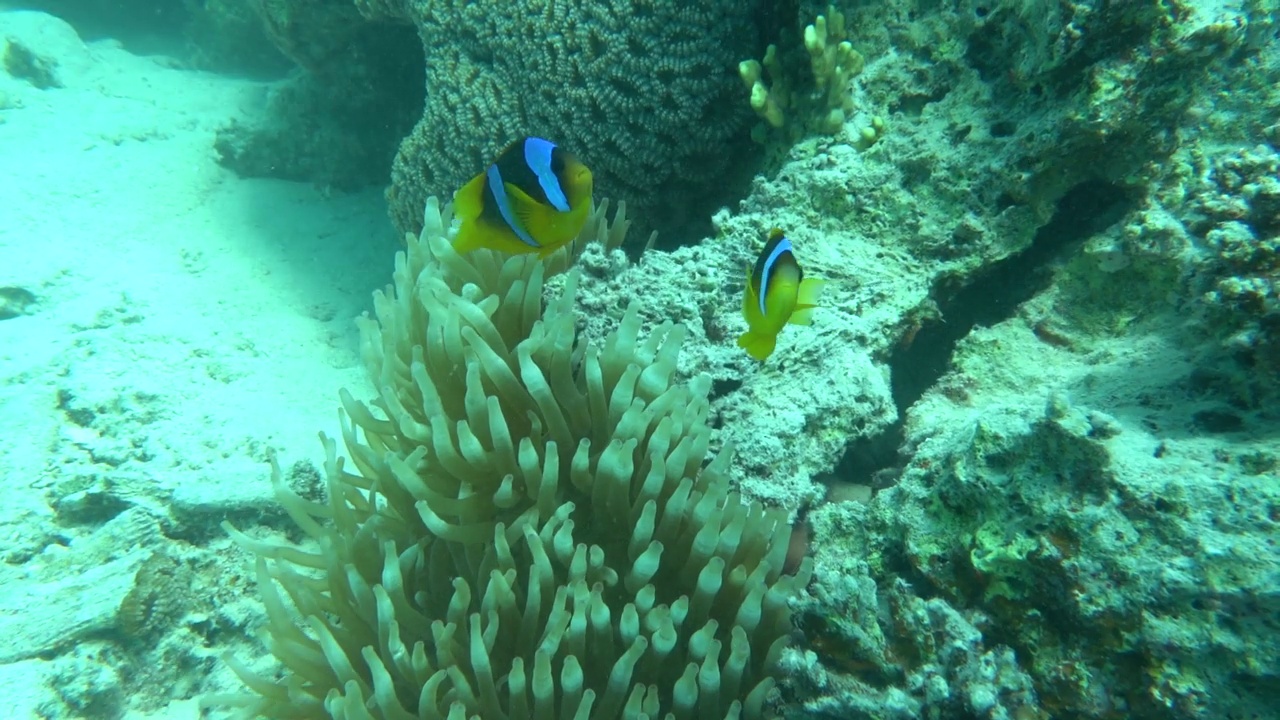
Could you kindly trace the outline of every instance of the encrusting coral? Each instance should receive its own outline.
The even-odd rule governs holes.
[[[240,700],[251,713],[284,718],[582,718],[647,717],[754,718],[768,715],[776,664],[792,630],[788,599],[809,580],[807,560],[795,576],[781,573],[791,532],[784,512],[746,503],[727,486],[728,450],[709,458],[708,377],[672,382],[684,328],[667,322],[642,341],[634,304],[600,346],[576,336],[574,259],[591,237],[615,249],[628,226],[621,208],[610,225],[598,208],[578,241],[544,260],[478,251],[459,257],[448,242],[451,209],[427,204],[423,231],[397,256],[393,286],[375,295],[376,317],[359,320],[365,360],[378,394],[371,407],[342,392],[343,435],[354,473],[325,437],[328,500],[317,504],[293,494],[275,471],[276,495],[311,542],[297,545],[257,540],[229,528],[236,541],[257,555],[257,576],[269,619],[262,640],[285,669],[281,680],[267,679],[231,661],[254,695]],[[544,280],[566,271],[564,290],[543,308]]]

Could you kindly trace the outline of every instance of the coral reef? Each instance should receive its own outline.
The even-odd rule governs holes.
[[[286,667],[278,682],[236,665],[244,681],[260,695],[248,707],[271,717],[365,717],[551,715],[647,716],[758,718],[766,715],[778,659],[792,631],[787,600],[809,581],[807,561],[795,576],[781,574],[791,532],[784,512],[742,502],[724,474],[731,452],[708,457],[707,379],[671,383],[684,329],[667,321],[643,341],[634,305],[600,345],[577,341],[573,306],[577,272],[569,272],[560,295],[542,309],[543,279],[565,272],[577,247],[564,248],[546,260],[478,251],[459,257],[448,244],[450,208],[441,209],[429,201],[422,231],[397,258],[394,286],[375,296],[377,318],[360,321],[367,366],[379,394],[372,408],[343,393],[345,443],[357,473],[348,472],[332,441],[325,440],[328,503],[309,502],[289,491],[276,471],[277,496],[314,546],[262,542],[233,530],[237,542],[258,555],[257,574],[269,618],[265,645]],[[621,240],[623,234],[604,224],[602,208],[583,235]]]
[[[1267,538],[1276,525],[1266,509],[1280,499],[1272,483],[1245,460],[1229,463],[1224,445],[1209,439],[1176,439],[1164,434],[1185,420],[1172,402],[1191,364],[1145,327],[1136,348],[1131,337],[1095,344],[1092,362],[1044,341],[1020,318],[974,335],[958,351],[956,370],[912,409],[906,433],[909,463],[894,486],[879,493],[867,507],[844,502],[811,513],[817,544],[833,543],[832,555],[865,558],[871,577],[893,589],[896,577],[956,608],[985,615],[982,634],[1016,650],[1019,667],[1032,678],[1039,705],[1050,717],[1123,715],[1149,717],[1189,718],[1260,714],[1275,704],[1273,667],[1280,656],[1275,606],[1266,590],[1278,567]],[[851,661],[830,637],[822,642],[829,669],[851,667]],[[1236,442],[1232,451],[1255,459],[1263,444]],[[1158,398],[1171,409],[1159,414],[1141,410],[1144,399]],[[839,609],[829,604],[815,615],[828,618]],[[890,639],[901,643],[917,635],[912,632]],[[1146,429],[1131,420],[1146,414]]]
[[[1274,4],[1250,3],[1212,10],[1078,2],[1069,16],[1059,4],[1004,2],[910,18],[902,4],[859,42],[870,61],[856,82],[866,96],[893,109],[894,132],[860,155],[838,139],[800,142],[776,177],[759,184],[743,212],[720,226],[732,236],[749,238],[765,222],[808,226],[808,247],[829,244],[857,276],[818,258],[835,306],[816,325],[863,331],[868,352],[887,363],[902,429],[871,423],[871,442],[852,433],[844,460],[822,477],[832,498],[846,496],[851,482],[875,486],[871,500],[822,504],[808,511],[816,579],[800,620],[813,654],[788,654],[796,699],[806,711],[832,717],[1264,717],[1275,704],[1276,608],[1270,591],[1280,564],[1268,536],[1275,532],[1274,435],[1272,341],[1274,147],[1262,144],[1275,113],[1259,103],[1278,78]],[[976,634],[963,641],[988,671],[961,673],[945,642],[929,648],[922,637],[967,637],[903,619],[900,597],[908,588],[938,615],[963,617]],[[784,424],[805,437],[819,415],[777,413],[740,446],[740,458],[770,452],[770,434]],[[872,616],[850,623],[850,592],[842,582],[859,586]],[[783,355],[789,374],[804,374],[825,353]],[[898,263],[928,280],[882,289]],[[854,456],[886,442],[901,453],[876,462]],[[727,410],[759,380],[748,378],[722,401]],[[779,493],[746,474],[747,493]],[[788,491],[799,505],[814,495],[797,482]],[[1016,277],[1028,281],[1024,295],[1004,295]],[[861,323],[836,309],[861,307]],[[796,462],[771,456],[772,468]]]
[[[800,605],[800,621],[808,641],[808,648],[788,650],[782,664],[796,679],[798,692],[810,698],[788,712],[788,717],[831,718],[889,718],[907,720],[923,717],[981,717],[1024,720],[1047,717],[1038,704],[1031,677],[1020,666],[1012,647],[991,644],[981,629],[990,621],[980,611],[959,611],[940,598],[922,599],[905,580],[897,579],[880,591],[866,563],[847,554],[825,553],[818,561],[810,594]]]
[[[1219,342],[1218,351],[1207,354],[1203,382],[1221,385],[1235,407],[1245,411],[1273,406],[1280,391],[1280,153],[1274,144],[1189,158],[1184,179],[1191,194],[1189,206],[1173,230],[1182,237],[1195,238],[1208,255],[1199,285],[1206,308],[1202,321],[1204,331]],[[1150,242],[1162,235],[1146,222],[1135,229],[1136,240]],[[1226,355],[1235,371],[1225,373],[1209,368],[1219,365]]]
[[[738,212],[718,216],[716,238],[584,286],[601,308],[616,304],[629,287],[655,288],[648,312],[690,324],[689,372],[711,368],[720,435],[737,443],[734,475],[746,494],[807,511],[816,578],[798,619],[809,643],[785,656],[796,717],[1106,717],[1196,718],[1264,716],[1274,703],[1275,609],[1266,589],[1280,564],[1268,541],[1275,507],[1272,394],[1274,148],[1268,145],[1277,70],[1276,7],[1256,2],[1212,10],[1098,3],[1072,6],[1006,1],[912,15],[910,3],[848,12],[869,62],[853,83],[861,103],[890,109],[894,131],[861,153],[850,134],[800,140],[775,175],[758,181]],[[828,280],[828,297],[811,330],[783,340],[776,364],[751,369],[725,345],[742,322],[724,298],[770,225],[786,227],[808,272]],[[822,504],[822,496],[870,498]],[[849,582],[867,599],[854,605]]]

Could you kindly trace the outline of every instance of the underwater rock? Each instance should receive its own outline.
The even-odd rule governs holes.
[[[867,507],[852,502],[819,507],[809,514],[822,579],[823,558],[860,557],[879,594],[903,583],[966,614],[981,613],[981,634],[1013,648],[1017,671],[1030,676],[1039,707],[1051,717],[1123,716],[1160,718],[1263,717],[1273,705],[1280,646],[1274,626],[1280,606],[1270,588],[1280,570],[1280,559],[1271,545],[1280,493],[1271,477],[1258,474],[1266,441],[1186,434],[1186,422],[1197,402],[1184,391],[1193,363],[1170,349],[1160,334],[1101,340],[1092,337],[1088,353],[1043,342],[1027,318],[1016,318],[961,342],[953,372],[911,410],[905,432],[908,463],[896,485],[878,493]],[[841,682],[873,682],[877,674],[834,651],[829,629],[809,635],[819,645],[818,659],[827,674],[854,676]],[[820,587],[813,623],[832,625],[843,610],[822,602]],[[894,623],[883,644],[919,643],[920,634]],[[890,676],[886,682],[922,701],[918,687]],[[822,687],[807,702],[835,702]]]
[[[0,647],[0,664],[58,653],[84,638],[112,630],[116,625],[116,611],[132,587],[134,573],[144,559],[140,553],[133,553],[112,561],[90,567],[77,574],[64,576],[44,583],[25,583],[0,596],[0,635],[7,640]],[[30,614],[33,608],[39,611],[34,617]]]
[[[265,110],[251,121],[235,122],[220,130],[214,145],[222,164],[243,177],[271,177],[313,183],[324,190],[351,191],[367,186],[385,184],[396,147],[422,112],[422,51],[417,37],[408,29],[364,22],[350,3],[336,2],[319,3],[290,0],[253,0],[256,15],[273,45],[306,72],[276,83],[268,95]]]
[[[801,614],[799,621],[809,641],[807,648],[784,652],[782,663],[790,673],[804,714],[791,710],[786,718],[879,718],[899,720],[922,718],[1002,718],[1012,720],[1043,720],[1048,717],[1039,705],[1032,678],[1020,667],[1013,649],[987,636],[982,629],[990,619],[978,610],[959,610],[940,597],[924,599],[902,578],[878,588],[865,562],[839,553],[820,555],[809,596],[797,604]]]
[[[35,87],[41,90],[64,87],[58,72],[58,63],[54,58],[38,53],[24,44],[12,38],[8,40],[4,55],[4,69],[13,77],[25,80]]]
[[[35,295],[22,287],[5,286],[0,288],[0,320],[12,319],[27,314],[30,307],[35,304],[37,299]]]

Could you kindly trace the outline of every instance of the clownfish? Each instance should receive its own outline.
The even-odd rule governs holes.
[[[537,252],[544,257],[575,238],[583,227],[590,212],[593,183],[591,171],[571,154],[544,138],[524,137],[510,144],[487,169],[465,184],[454,196],[455,215],[462,223],[452,246],[461,254],[482,247],[513,254]]]
[[[811,314],[820,297],[824,281],[819,279],[806,279],[792,252],[792,245],[781,229],[773,228],[767,243],[747,277],[742,310],[749,329],[738,338],[737,344],[757,360],[764,361],[775,349],[777,335],[786,324],[807,325],[811,323]]]

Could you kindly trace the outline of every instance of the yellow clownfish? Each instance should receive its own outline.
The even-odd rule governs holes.
[[[810,325],[812,308],[816,307],[825,281],[818,279],[805,279],[803,271],[793,255],[791,243],[780,229],[774,228],[770,233],[767,243],[747,277],[742,310],[749,329],[738,338],[737,344],[757,360],[764,361],[775,349],[777,335],[786,324]]]
[[[459,189],[454,197],[455,215],[462,221],[453,245],[460,254],[482,247],[513,254],[536,252],[544,257],[575,238],[585,223],[590,211],[593,183],[591,171],[571,154],[545,139],[526,136],[509,145],[488,168]]]

